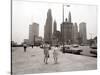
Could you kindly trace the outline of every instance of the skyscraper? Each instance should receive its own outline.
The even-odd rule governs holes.
[[[56,21],[54,21],[53,28],[53,35],[57,30],[57,25]]]
[[[74,43],[73,42],[73,23],[71,21],[71,12],[70,11],[68,17],[68,21],[67,22],[67,17],[65,22],[61,24],[61,29],[62,41],[68,44]]]
[[[55,20],[53,26],[53,30],[52,41],[52,45],[57,45],[58,43],[59,42],[60,42],[61,35],[60,31],[57,30],[57,24]]]
[[[33,24],[29,25],[29,38],[30,44],[33,44],[36,36],[37,38],[39,35],[39,24],[35,23],[31,23]]]
[[[74,23],[73,28],[73,39],[74,43],[78,43],[78,28],[77,23]]]
[[[44,31],[44,41],[47,42],[51,44],[52,42],[52,16],[51,9],[48,9],[46,22],[45,24]]]
[[[68,22],[71,23],[71,12],[69,12],[68,18]]]
[[[79,29],[80,37],[82,42],[80,43],[85,44],[87,43],[87,36],[86,27],[86,23],[85,22],[81,22],[79,25]]]

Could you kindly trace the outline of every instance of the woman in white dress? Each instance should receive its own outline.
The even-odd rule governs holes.
[[[59,63],[58,62],[58,45],[57,45],[54,47],[53,56],[55,64]]]

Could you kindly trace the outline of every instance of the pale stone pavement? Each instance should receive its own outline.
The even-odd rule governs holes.
[[[50,52],[50,57],[48,61],[48,64],[44,64],[43,59],[43,49],[39,48],[40,47],[35,47],[33,48],[29,47],[27,48],[27,52],[25,53],[22,47],[15,47],[17,48],[12,48],[12,69],[13,75],[18,74],[22,75],[25,74],[39,73],[56,72],[63,72],[72,71],[87,70],[93,70],[97,69],[97,58],[86,56],[80,55],[70,54],[66,53],[64,54],[59,51],[58,64],[54,64],[52,52],[54,51],[52,50],[48,51]]]

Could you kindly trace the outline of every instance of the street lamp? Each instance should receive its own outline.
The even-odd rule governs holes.
[[[64,47],[64,6],[70,7],[70,5],[66,5],[62,4],[62,14],[63,16],[62,17],[63,21],[62,26],[63,24],[62,30],[63,28],[62,32],[63,31],[62,35],[63,37],[63,52],[65,48]]]

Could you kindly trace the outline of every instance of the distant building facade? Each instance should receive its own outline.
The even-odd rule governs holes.
[[[53,35],[55,35],[55,33],[57,30],[57,25],[56,21],[54,21],[53,28]]]
[[[77,23],[74,23],[73,26],[73,43],[79,44],[78,43],[78,39],[79,35],[78,32],[78,28]]]
[[[34,38],[39,36],[39,24],[35,23],[31,23],[33,24],[29,25],[29,40],[30,44],[33,44],[35,40],[36,39]]]
[[[35,37],[35,42],[42,42],[42,37],[38,36]]]
[[[65,22],[61,24],[61,32],[62,42],[63,42],[67,44],[72,44],[73,42],[73,23],[71,21],[71,13],[69,11],[68,22],[66,17],[66,21]]]
[[[60,31],[57,30],[57,24],[55,20],[53,26],[53,30],[52,41],[52,45],[56,45],[59,44],[59,43],[61,39],[61,35]]]
[[[57,30],[55,33],[56,39],[56,44],[59,44],[61,41],[61,32]]]
[[[28,45],[30,44],[30,43],[29,39],[24,39],[24,43]]]
[[[86,23],[85,22],[81,22],[79,25],[79,31],[80,37],[79,35],[81,42],[81,44],[86,44],[87,42],[87,36]]]
[[[47,13],[47,17],[46,22],[44,28],[44,41],[47,42],[51,44],[52,42],[52,16],[51,9],[49,9]]]

